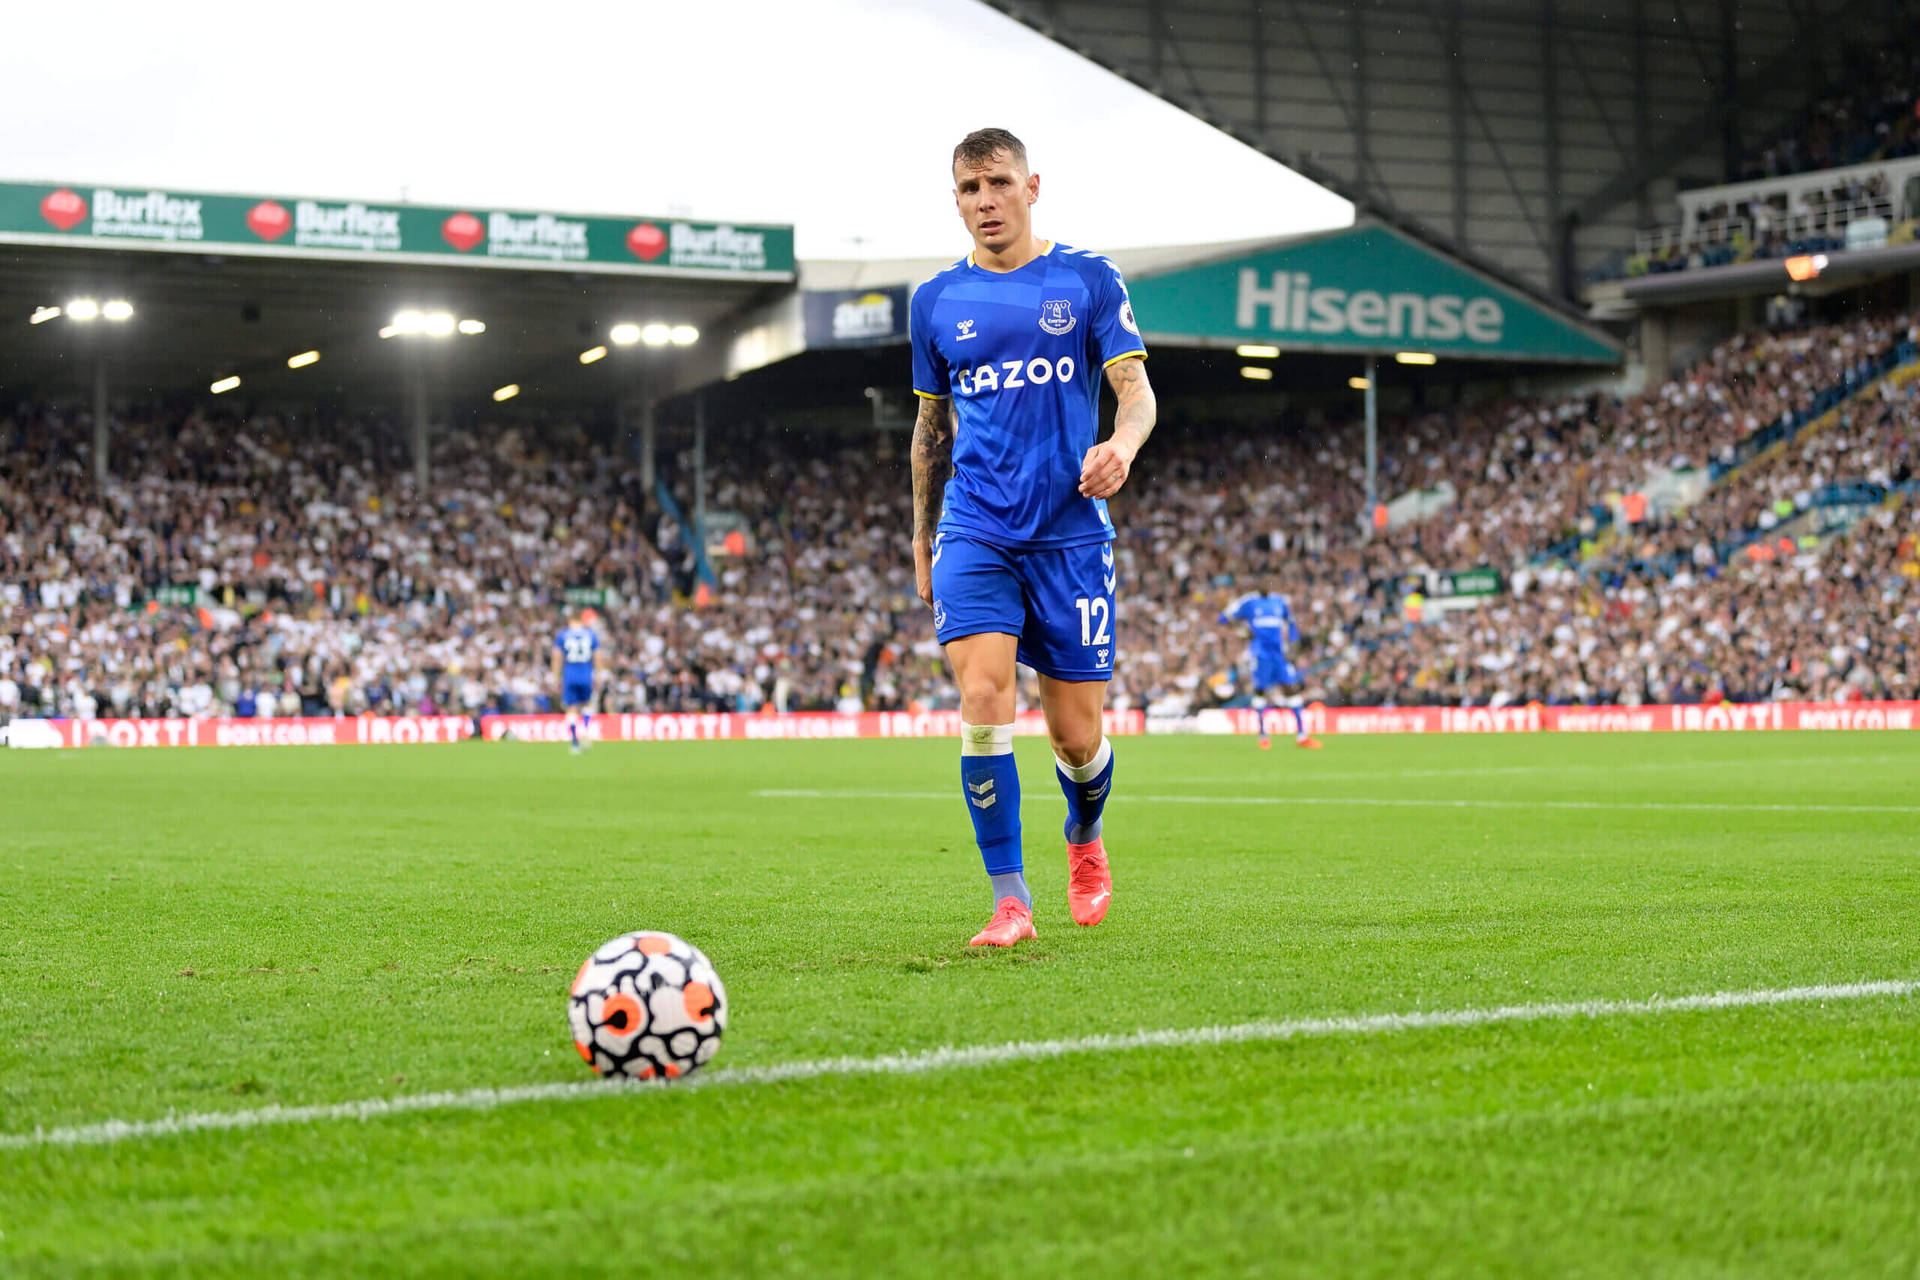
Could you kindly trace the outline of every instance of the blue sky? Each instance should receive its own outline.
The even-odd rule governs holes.
[[[946,158],[966,130],[996,124],[1022,135],[1041,180],[1040,233],[1101,250],[1276,235],[1351,222],[1349,203],[972,0],[735,0],[731,3],[600,3],[451,6],[348,0],[322,7],[219,1],[167,6],[110,0],[90,5],[33,5],[9,15],[0,63],[10,108],[0,115],[0,178],[62,181],[793,222],[802,257],[937,256],[966,247],[951,201]]]

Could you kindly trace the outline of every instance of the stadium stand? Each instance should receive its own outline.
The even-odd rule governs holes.
[[[1752,149],[1729,181],[1750,181],[1920,154],[1920,53],[1897,47],[1885,47],[1864,52],[1850,69],[1844,89],[1817,99],[1766,143]]]
[[[1752,151],[1722,185],[1679,193],[1679,218],[1675,223],[1640,231],[1632,251],[1616,253],[1589,275],[1599,281],[1910,242],[1920,221],[1920,54],[1892,47],[1867,54],[1843,90],[1814,101],[1783,131]]]
[[[564,605],[593,603],[609,645],[603,706],[613,710],[904,708],[955,702],[902,546],[909,520],[906,466],[871,439],[732,430],[709,446],[710,510],[736,533],[713,552],[715,587],[696,582],[690,538],[640,492],[637,464],[567,423],[499,425],[440,435],[429,494],[414,493],[400,435],[387,422],[152,412],[115,423],[116,460],[126,481],[97,496],[88,480],[89,424],[58,405],[18,406],[0,418],[0,714],[166,715],[544,710],[550,703],[548,651]],[[1305,420],[1273,433],[1207,421],[1168,421],[1115,510],[1126,591],[1115,705],[1177,714],[1237,700],[1241,639],[1213,621],[1228,595],[1266,581],[1292,596],[1305,633],[1311,695],[1332,703],[1514,704],[1914,695],[1920,587],[1915,461],[1920,436],[1919,329],[1911,317],[1871,317],[1835,326],[1729,338],[1682,375],[1637,396],[1473,404],[1382,425],[1382,491],[1419,496],[1376,537],[1363,540],[1358,423]],[[1503,590],[1465,609],[1425,592],[1431,574],[1486,567],[1502,575]],[[687,458],[662,458],[666,487],[685,484]]]

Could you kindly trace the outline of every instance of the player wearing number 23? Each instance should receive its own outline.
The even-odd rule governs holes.
[[[913,446],[915,576],[961,691],[963,790],[992,887],[996,915],[973,945],[1010,945],[1035,936],[1021,848],[1019,780],[1012,756],[1016,661],[1034,669],[1068,811],[1069,905],[1076,924],[1099,924],[1113,895],[1100,824],[1112,774],[1112,752],[1101,727],[1104,694],[1116,657],[1114,530],[1105,501],[1125,483],[1136,453],[1152,430],[1156,407],[1142,365],[1146,354],[1120,271],[1108,258],[1034,235],[1030,212],[1041,186],[1018,139],[1002,130],[981,130],[962,141],[952,157],[955,204],[974,241],[974,251],[915,290],[910,312],[913,389],[921,399]],[[1099,439],[1102,380],[1112,384],[1119,402],[1112,435]]]

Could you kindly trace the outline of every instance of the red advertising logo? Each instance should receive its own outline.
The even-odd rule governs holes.
[[[40,213],[46,221],[62,232],[69,231],[88,217],[88,206],[85,200],[72,190],[63,187],[48,194],[40,203]]]
[[[464,253],[470,251],[485,238],[485,228],[479,219],[466,212],[458,212],[443,222],[441,233],[446,242],[458,251]]]
[[[275,201],[267,200],[256,204],[246,215],[246,223],[250,230],[263,240],[274,241],[284,235],[292,226],[292,218],[287,209]]]
[[[634,226],[626,237],[627,246],[634,255],[643,261],[651,262],[665,252],[668,243],[666,234],[657,226],[648,221]]]

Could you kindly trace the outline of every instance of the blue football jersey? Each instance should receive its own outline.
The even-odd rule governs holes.
[[[1299,631],[1287,601],[1283,596],[1248,593],[1235,600],[1220,616],[1220,623],[1242,622],[1248,625],[1255,656],[1284,661],[1288,645],[1298,642]]]
[[[1108,541],[1114,536],[1105,502],[1078,493],[1083,458],[1098,436],[1100,391],[1106,365],[1145,353],[1121,273],[1105,257],[1056,244],[1016,272],[998,273],[976,267],[971,254],[916,289],[909,309],[914,391],[922,397],[952,400],[957,418],[952,477],[946,485],[940,531],[964,534],[1016,552],[1061,549]]]
[[[555,647],[562,656],[563,666],[563,677],[569,678],[591,674],[594,658],[599,646],[597,634],[590,628],[581,626],[570,626],[561,630],[556,637]]]

